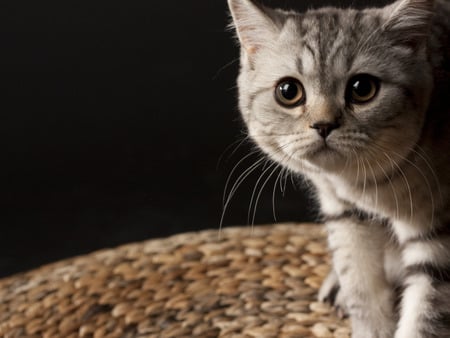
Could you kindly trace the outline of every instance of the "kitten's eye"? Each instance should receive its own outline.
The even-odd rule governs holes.
[[[283,78],[277,85],[275,91],[275,97],[278,103],[283,106],[290,108],[301,104],[305,102],[305,94],[304,89],[301,83],[297,79],[293,78]]]
[[[378,91],[379,87],[379,81],[377,78],[367,74],[359,74],[350,79],[347,86],[347,100],[353,103],[358,104],[362,104],[368,102],[375,97]]]

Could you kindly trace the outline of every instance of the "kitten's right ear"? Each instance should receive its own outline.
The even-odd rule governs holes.
[[[233,22],[232,27],[234,26],[242,48],[246,51],[247,55],[250,57],[254,54],[261,48],[268,45],[276,36],[279,30],[275,21],[270,15],[271,10],[257,3],[253,0],[228,0],[228,5],[232,16]]]
[[[430,25],[433,14],[433,10],[434,0],[398,0],[392,4],[385,7],[383,11],[385,19],[386,20],[383,27],[386,31],[390,32],[399,42],[413,47],[421,44],[425,41],[429,34]]]

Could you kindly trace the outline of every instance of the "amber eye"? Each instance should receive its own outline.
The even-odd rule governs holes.
[[[275,93],[275,97],[278,103],[283,106],[288,108],[296,106],[304,103],[306,98],[303,86],[297,79],[293,78],[283,78],[276,86]]]
[[[375,97],[379,89],[379,81],[376,77],[366,74],[360,74],[351,78],[347,86],[347,100],[353,103],[358,104],[362,104],[368,102]]]

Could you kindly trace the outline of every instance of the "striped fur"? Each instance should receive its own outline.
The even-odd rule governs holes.
[[[371,8],[362,10],[326,8],[301,13],[271,9],[251,0],[228,0],[237,36],[241,45],[241,68],[238,80],[240,109],[250,136],[269,157],[294,172],[302,174],[314,185],[328,229],[329,247],[333,254],[334,269],[321,290],[319,299],[330,301],[348,311],[352,320],[353,336],[357,338],[401,338],[450,337],[450,115],[449,58],[450,0],[399,0],[384,8]],[[349,79],[358,74],[369,74],[379,79],[379,88],[375,98],[360,105],[349,101],[347,95]],[[288,77],[295,78],[302,83],[306,97],[303,103],[290,108],[278,104],[273,93],[279,80]],[[320,122],[334,125],[333,129],[325,138],[313,126]]]

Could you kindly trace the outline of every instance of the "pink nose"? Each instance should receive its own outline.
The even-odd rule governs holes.
[[[323,138],[327,138],[330,133],[335,129],[337,129],[340,125],[339,123],[319,122],[311,125],[310,127],[317,130],[318,134]]]

